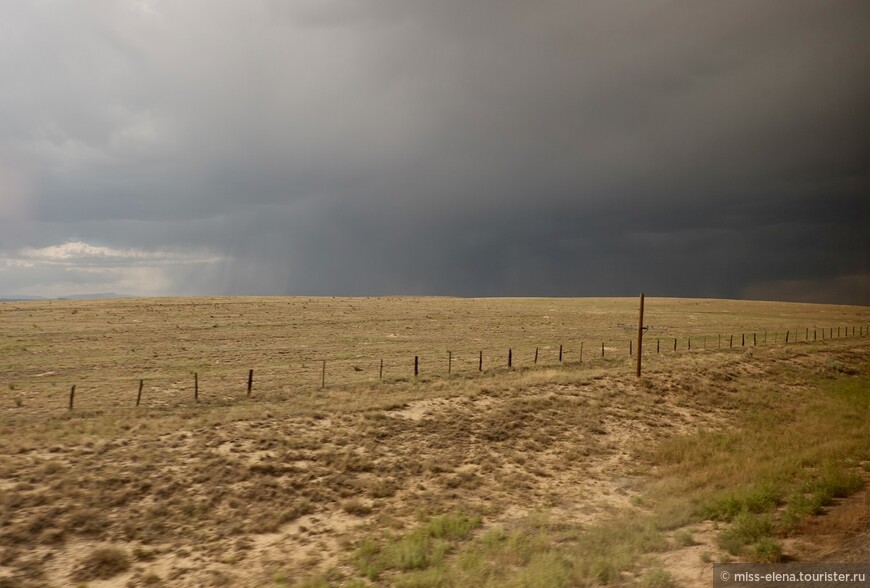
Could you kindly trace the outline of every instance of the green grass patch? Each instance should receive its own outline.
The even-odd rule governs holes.
[[[499,528],[488,531],[477,537],[471,535],[480,525],[480,518],[459,513],[432,518],[406,535],[380,541],[365,541],[357,547],[354,558],[359,573],[373,581],[389,578],[390,585],[412,588],[431,588],[457,586],[553,588],[615,583],[624,572],[634,569],[641,554],[668,549],[668,540],[652,522],[627,517],[584,529],[578,526],[555,523],[545,514],[535,514],[519,522],[510,530]]]
[[[783,560],[783,552],[781,546],[778,541],[770,537],[762,537],[753,545],[751,559],[759,563],[777,563]]]
[[[405,572],[417,570],[427,570],[441,563],[456,542],[467,539],[473,531],[482,524],[479,516],[461,513],[431,517],[427,522],[404,536],[390,539],[380,542],[369,540],[363,541],[356,550],[354,561],[359,571],[373,581],[387,570]],[[424,576],[431,579],[436,572],[427,572]]]
[[[762,484],[745,490],[733,491],[725,491],[715,496],[703,504],[699,510],[701,518],[720,521],[731,521],[740,514],[745,512],[752,513],[762,513],[771,511],[781,503],[781,491],[777,489],[771,484]]]
[[[745,546],[752,544],[762,539],[770,536],[774,529],[774,523],[772,517],[768,515],[760,515],[747,512],[742,512],[733,519],[732,524],[720,533],[718,540],[720,546],[733,555],[740,555],[743,551]]]
[[[870,420],[868,416],[870,380],[865,376],[818,380],[806,390],[782,394],[763,385],[757,385],[746,391],[743,426],[731,431],[705,432],[665,441],[650,457],[663,466],[664,474],[653,488],[651,502],[661,517],[665,511],[664,504],[695,503],[694,519],[727,522],[718,539],[720,547],[733,555],[760,561],[779,561],[782,557],[781,549],[774,538],[795,531],[807,517],[820,514],[834,499],[850,496],[864,485],[857,466],[870,457]]]

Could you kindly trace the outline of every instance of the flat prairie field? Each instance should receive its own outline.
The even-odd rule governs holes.
[[[226,297],[0,302],[0,588],[56,586],[695,586],[710,586],[714,562],[870,561],[870,307],[647,297],[644,311],[643,376],[636,377],[638,298],[340,298]]]

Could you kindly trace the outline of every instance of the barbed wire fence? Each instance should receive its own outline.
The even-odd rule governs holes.
[[[626,337],[594,340],[576,340],[532,346],[528,344],[504,349],[462,347],[424,354],[394,353],[377,357],[348,352],[341,357],[311,357],[290,361],[264,361],[249,365],[192,366],[188,369],[171,368],[171,373],[155,369],[110,377],[77,372],[74,368],[10,378],[6,384],[18,408],[26,403],[38,414],[52,415],[88,412],[103,414],[117,409],[168,410],[184,406],[226,406],[245,401],[290,401],[302,394],[316,395],[330,392],[354,390],[367,385],[373,393],[388,385],[456,378],[472,379],[499,374],[508,371],[540,368],[617,365],[635,356],[637,349],[631,334],[638,326],[620,323],[616,327],[626,330]],[[673,356],[679,354],[744,350],[748,348],[788,345],[869,336],[870,327],[855,325],[802,327],[794,329],[701,335],[671,335],[668,327],[648,325],[642,353],[645,358]],[[4,420],[16,418],[5,408]]]

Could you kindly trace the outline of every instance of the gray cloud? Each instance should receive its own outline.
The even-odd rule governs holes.
[[[21,0],[0,7],[0,200],[0,250],[11,261],[26,247],[41,248],[76,241],[119,250],[166,251],[194,258],[203,252],[222,261],[180,271],[160,267],[148,293],[563,295],[629,295],[642,289],[658,295],[795,298],[870,303],[868,246],[870,65],[866,2],[764,2],[425,2],[325,0],[236,2],[147,0],[43,3]],[[0,270],[1,290],[39,294],[52,286],[52,273]]]

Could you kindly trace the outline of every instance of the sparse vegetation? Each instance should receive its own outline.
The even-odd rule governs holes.
[[[0,355],[10,409],[0,414],[0,555],[16,586],[57,586],[89,581],[123,567],[141,585],[371,586],[468,586],[574,586],[628,583],[663,587],[682,583],[655,554],[684,548],[698,566],[717,561],[777,561],[787,556],[788,536],[804,532],[806,519],[823,513],[860,489],[870,475],[867,431],[869,340],[858,339],[730,351],[648,355],[644,379],[634,379],[628,354],[597,358],[588,345],[582,366],[566,340],[564,365],[554,368],[545,341],[567,331],[574,339],[621,336],[613,312],[632,320],[634,301],[508,301],[299,299],[288,301],[219,299],[194,305],[171,300],[34,304],[42,328],[37,332],[21,321],[15,305],[0,306],[0,322],[16,343]],[[683,301],[701,315],[665,300],[649,320],[689,334],[769,321],[772,328],[813,315],[845,317],[826,307]],[[335,378],[321,391],[315,350],[337,358]],[[441,378],[432,359],[449,346],[453,351],[453,378]],[[424,378],[403,376],[409,350],[421,354]],[[494,367],[497,347],[514,348],[514,371]],[[382,354],[387,358],[383,384],[361,356]],[[187,377],[192,364],[198,369],[201,403],[193,404]],[[132,404],[142,370],[151,370],[138,411]],[[78,380],[75,412],[65,405],[69,379]],[[244,397],[248,365],[256,367],[253,398]],[[101,558],[73,546],[113,545]],[[541,349],[537,368],[523,354],[524,345]],[[398,304],[412,319],[378,316]],[[56,309],[77,307],[75,322],[65,322]],[[485,348],[485,374],[477,373],[478,347]],[[703,314],[718,307],[735,311],[723,316]],[[715,531],[696,531],[700,524],[716,525]]]
[[[653,567],[648,569],[642,578],[641,585],[644,588],[673,588],[677,585],[672,575],[665,570],[659,567]]]

